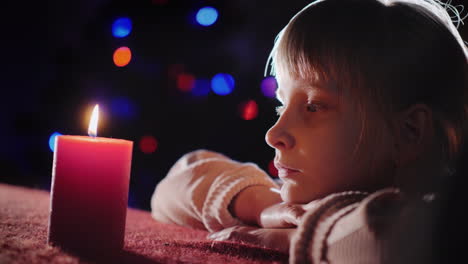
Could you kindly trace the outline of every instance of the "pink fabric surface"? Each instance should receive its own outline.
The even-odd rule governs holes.
[[[124,250],[106,258],[92,259],[69,253],[57,247],[47,245],[47,229],[49,213],[49,192],[4,184],[0,184],[0,264],[13,263],[149,263],[284,263],[288,261],[288,256],[277,251],[248,244],[229,242],[214,242],[206,239],[207,232],[169,224],[160,223],[152,219],[149,212],[128,208],[127,215]]]

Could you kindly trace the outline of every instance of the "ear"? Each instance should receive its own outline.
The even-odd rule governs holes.
[[[425,150],[432,140],[433,136],[433,122],[432,111],[426,104],[415,104],[398,114],[395,121],[396,121],[397,135],[395,144],[397,153],[397,162],[399,166],[403,166],[408,163],[417,159]]]

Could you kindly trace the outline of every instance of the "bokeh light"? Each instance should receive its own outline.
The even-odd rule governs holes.
[[[130,18],[126,17],[122,17],[115,20],[112,26],[112,32],[113,36],[119,38],[123,38],[127,36],[131,33],[132,27],[132,22]]]
[[[277,95],[275,94],[277,87],[277,82],[275,78],[276,77],[270,76],[265,78],[264,78],[261,83],[261,90],[264,96],[272,98],[273,98]]]
[[[155,137],[148,135],[142,137],[139,142],[139,146],[141,151],[146,154],[150,154],[155,152],[158,146],[158,143]]]
[[[225,73],[219,73],[214,76],[211,81],[211,84],[213,92],[219,95],[227,95],[231,93],[234,89],[235,83],[235,81],[232,75]]]
[[[188,92],[192,90],[194,88],[195,84],[195,78],[193,75],[184,73],[185,74],[179,74],[177,77],[177,88],[182,91],[184,92]]]
[[[215,8],[211,7],[203,7],[198,11],[196,15],[196,22],[203,26],[210,26],[214,24],[217,21],[218,17],[218,12]]]
[[[55,150],[55,143],[56,137],[62,135],[62,134],[58,132],[54,132],[54,133],[50,135],[49,140],[49,147],[52,152],[56,151]]]
[[[114,51],[113,58],[114,64],[119,67],[123,67],[129,64],[130,61],[132,56],[131,51],[128,47],[121,47]]]
[[[245,102],[240,105],[240,114],[242,119],[247,120],[251,120],[255,119],[258,115],[258,107],[257,103],[253,100],[248,100],[250,101]]]
[[[268,165],[268,171],[270,175],[274,177],[278,177],[278,171],[274,165],[274,160],[271,160]]]
[[[116,97],[111,100],[111,109],[112,113],[119,117],[125,118],[129,119],[134,117],[136,114],[136,109],[134,104],[129,98],[123,97]]]
[[[191,92],[193,96],[206,96],[210,93],[211,89],[210,82],[208,79],[197,79]]]

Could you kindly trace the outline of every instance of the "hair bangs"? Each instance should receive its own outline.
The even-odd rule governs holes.
[[[294,25],[296,21],[292,21],[286,28],[281,31],[276,40],[275,45],[270,55],[271,69],[270,74],[279,78],[283,75],[288,75],[293,78],[307,80],[310,84],[315,85],[319,88],[327,87],[335,89],[339,87],[336,82],[343,78],[342,74],[339,79],[337,65],[342,65],[343,56],[335,56],[338,52],[333,51],[333,45],[330,45],[330,41],[321,37],[319,32],[313,33],[314,29],[312,27],[306,32],[302,27]],[[310,35],[318,36],[313,41],[309,41]]]
[[[288,75],[293,78],[303,79],[320,88],[328,88],[339,94],[346,92],[353,96],[362,96],[365,91],[362,86],[366,80],[365,73],[373,69],[367,69],[362,61],[368,56],[368,52],[361,52],[367,38],[362,36],[365,32],[350,33],[350,26],[344,26],[348,17],[340,12],[336,15],[330,14],[329,10],[323,10],[325,1],[318,1],[309,5],[299,12],[277,36],[267,64],[266,74],[269,64],[271,67],[270,74],[280,79],[282,75]],[[310,8],[313,4],[314,8]]]

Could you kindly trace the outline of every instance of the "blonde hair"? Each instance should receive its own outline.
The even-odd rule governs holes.
[[[378,130],[390,127],[389,119],[390,114],[403,110],[412,104],[423,103],[432,109],[436,133],[439,140],[442,160],[447,167],[454,167],[466,133],[468,109],[467,98],[467,72],[468,50],[446,10],[438,0],[320,0],[310,4],[293,17],[287,25],[278,35],[269,58],[272,76],[286,73],[294,77],[308,80],[312,83],[331,83],[340,94],[352,99],[361,118],[362,125],[361,142],[358,147],[364,144],[376,144],[382,135]],[[380,128],[374,124],[369,126],[371,120],[380,122]],[[372,132],[375,143],[367,140]]]

